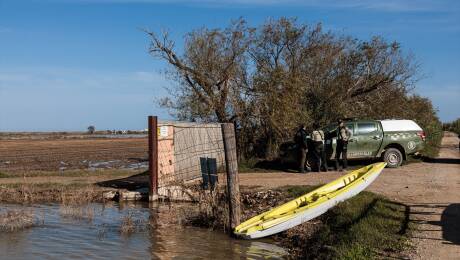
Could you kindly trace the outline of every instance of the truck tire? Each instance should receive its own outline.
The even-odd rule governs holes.
[[[388,148],[385,152],[383,158],[384,162],[388,163],[387,164],[387,167],[392,168],[396,168],[400,166],[402,164],[403,160],[403,156],[401,152],[398,149],[394,148]]]

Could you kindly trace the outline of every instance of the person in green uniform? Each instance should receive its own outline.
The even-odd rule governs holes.
[[[328,168],[325,150],[325,135],[323,131],[324,130],[319,129],[319,125],[318,123],[314,123],[313,128],[314,126],[314,129],[312,133],[312,142],[313,140],[314,149],[313,153],[318,172],[323,168],[327,173]]]
[[[351,136],[351,132],[344,124],[343,120],[339,120],[338,122],[337,135],[336,158],[335,163],[335,169],[340,171],[345,170],[346,170],[348,165],[347,162],[347,148],[348,142]],[[342,159],[342,169],[339,168],[340,160],[341,157]]]
[[[297,132],[295,136],[295,142],[298,150],[298,154],[299,172],[304,174],[305,170],[305,166],[308,149],[307,136],[305,125],[302,124]]]

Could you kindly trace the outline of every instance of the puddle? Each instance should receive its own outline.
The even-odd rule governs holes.
[[[155,204],[150,206],[146,204],[126,204],[111,203],[107,204],[92,204],[84,207],[91,207],[90,214],[79,218],[80,211],[73,212],[57,204],[41,204],[26,206],[8,204],[0,206],[0,213],[10,209],[21,209],[32,210],[36,218],[36,226],[24,230],[8,233],[0,233],[0,250],[2,259],[148,259],[239,259],[243,258],[256,259],[280,259],[287,255],[287,251],[276,245],[271,239],[253,241],[233,239],[223,233],[200,228],[184,227],[171,223],[171,214],[177,211],[164,204]],[[123,218],[129,215],[137,226],[135,232],[130,234],[122,234],[120,228]],[[149,229],[147,223],[151,224]]]

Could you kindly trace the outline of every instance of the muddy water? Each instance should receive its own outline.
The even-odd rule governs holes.
[[[25,230],[8,233],[0,233],[0,259],[169,259],[173,258],[178,259],[273,259],[286,257],[286,251],[276,245],[270,240],[249,241],[232,239],[220,232],[200,228],[182,227],[174,223],[172,216],[177,212],[177,206],[173,209],[164,204],[158,205],[132,204],[126,205],[114,204],[91,204],[89,212],[81,215],[72,213],[68,209],[56,204],[23,206],[13,205],[0,205],[0,211],[19,208],[32,210],[35,217],[36,226]],[[128,215],[136,223],[137,229],[134,233],[127,234],[121,233],[120,228],[123,218]],[[186,210],[188,206],[182,205],[182,210]]]

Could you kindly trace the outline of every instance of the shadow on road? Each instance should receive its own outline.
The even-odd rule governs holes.
[[[424,162],[433,163],[452,164],[460,164],[460,159],[454,158],[431,158],[425,157],[422,159]]]
[[[446,207],[441,216],[440,226],[442,226],[443,234],[443,238],[448,241],[454,244],[460,245],[460,203],[450,204],[450,205]]]
[[[252,169],[247,169],[243,171],[250,172],[256,172],[259,170],[272,171],[292,173],[298,173],[299,171],[297,162],[284,162],[279,159],[274,160],[263,160],[256,163]],[[354,170],[362,167],[376,162],[376,160],[366,159],[360,160],[349,160],[348,163],[349,170]],[[306,171],[310,171],[308,169],[315,171],[317,168],[312,161],[314,159],[308,158],[310,167],[306,167]],[[334,171],[335,161],[328,160],[328,168],[330,171]]]
[[[137,189],[149,187],[149,178],[148,171],[145,172],[124,178],[117,179],[100,182],[96,183],[98,186],[104,187],[108,187],[120,189],[126,189],[131,191],[133,190],[137,190]]]
[[[442,233],[442,238],[447,241],[453,244],[460,245],[460,203],[454,203],[446,205],[426,204],[417,204],[411,205],[411,215],[441,215],[440,221],[411,220],[411,222],[418,223],[422,224],[425,223],[441,227]],[[418,211],[413,211],[413,208],[428,208],[432,209],[439,208],[444,208],[444,210],[439,214],[432,211],[427,212],[416,210]],[[435,238],[425,238],[423,239],[440,240]],[[438,231],[434,229],[432,230],[423,230],[426,231]],[[418,231],[423,231],[422,229]]]

